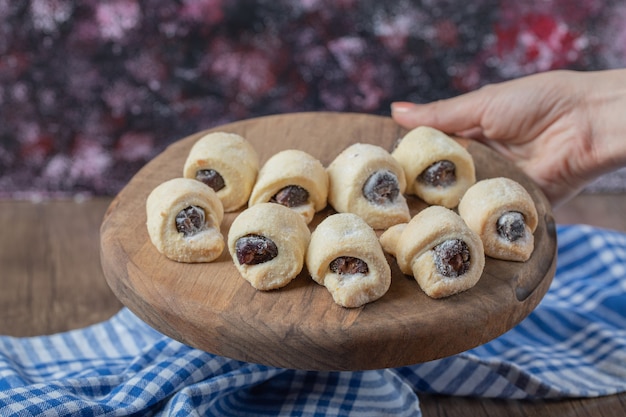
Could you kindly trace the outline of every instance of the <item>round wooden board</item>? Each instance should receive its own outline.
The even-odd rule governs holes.
[[[217,261],[207,264],[186,264],[170,261],[156,250],[147,234],[145,201],[150,192],[159,184],[169,179],[182,176],[183,165],[191,147],[207,131],[190,136],[173,144],[139,171],[112,203],[101,225],[101,262],[107,282],[120,301],[155,329],[183,343],[216,354],[239,360],[286,368],[317,370],[360,370],[404,366],[452,355],[482,344],[511,329],[534,309],[550,286],[556,267],[556,234],[550,205],[538,187],[520,171],[489,148],[469,140],[459,140],[474,157],[478,179],[505,175],[523,184],[534,199],[540,219],[535,235],[535,249],[530,260],[521,264],[487,258],[485,270],[478,284],[468,291],[443,299],[431,299],[422,292],[415,280],[402,274],[392,258],[388,257],[392,270],[392,287],[382,298],[361,308],[347,309],[336,305],[325,288],[315,283],[304,269],[299,276],[284,288],[268,292],[257,291],[239,275],[226,249]],[[301,113],[263,117],[221,126],[212,130],[238,133],[247,138],[259,152],[262,162],[280,150],[294,148],[307,151],[327,166],[344,147],[356,142],[373,143],[390,150],[406,132],[389,118],[362,114]],[[226,215],[221,228],[225,237],[237,212]],[[413,215],[426,205],[415,198],[408,198]],[[311,229],[333,210],[328,208],[316,216]]]

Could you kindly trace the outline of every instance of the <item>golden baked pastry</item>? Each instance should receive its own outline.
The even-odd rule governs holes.
[[[460,216],[453,211],[442,206],[429,206],[413,217],[409,223],[396,225],[390,228],[380,236],[380,241],[385,251],[394,256],[401,271],[405,274],[414,276],[423,291],[432,298],[440,298],[450,296],[471,288],[480,280],[485,264],[485,257],[482,242],[479,236],[468,227]]]
[[[328,200],[330,204],[337,212],[357,214],[375,229],[384,229],[392,225],[408,221],[410,217],[409,209],[403,194],[406,188],[406,184],[404,172],[400,164],[383,148],[372,144],[357,143],[350,146],[342,151],[331,163],[327,169],[330,180]]]
[[[449,208],[456,207],[465,191],[476,182],[474,162],[472,157],[466,149],[453,139],[444,133],[431,127],[422,126],[408,132],[401,140],[391,154],[400,164],[404,170],[407,183],[407,194],[416,195],[428,204],[439,205]]]
[[[305,255],[310,238],[310,231],[305,221],[301,215],[283,205],[272,203],[259,203],[244,210],[234,219],[228,234],[228,247],[234,263],[241,276],[245,279],[255,288],[259,290],[269,290],[281,288],[293,280],[303,268]]]
[[[478,182],[467,190],[458,207],[459,214],[465,221],[467,225],[481,237],[486,255],[494,258],[513,261],[525,261],[529,259],[534,249],[534,235],[538,222],[538,215],[533,199],[523,186],[510,178],[500,177],[483,180]]]
[[[198,262],[211,262],[220,256],[224,247],[224,239],[220,229],[224,214],[222,204],[214,191],[206,185],[196,180],[181,178],[177,178],[165,182],[157,186],[149,195],[146,202],[147,228],[151,241],[160,253],[175,261],[191,263]]]
[[[308,225],[316,212],[326,207],[328,191],[328,176],[324,167],[321,162],[306,152],[299,150],[290,149],[279,152],[270,157],[260,170],[255,184],[250,195],[249,206],[267,202],[274,202],[288,207],[302,215]]]
[[[330,216],[323,220],[312,233],[306,257],[307,268],[313,279],[318,283],[326,287],[336,303],[344,307],[358,307],[381,298],[388,290],[391,282],[391,271],[374,230],[360,217],[351,213],[338,213]]]
[[[249,142],[241,136],[233,133],[219,132],[213,132],[202,137],[194,144],[189,153],[183,169],[183,177],[195,179],[205,183],[215,190],[223,205],[225,213],[235,211],[245,205],[255,182],[259,167],[259,158],[257,152]]]

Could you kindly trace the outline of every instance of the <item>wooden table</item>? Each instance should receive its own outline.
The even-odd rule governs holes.
[[[3,286],[0,292],[0,334],[16,336],[32,336],[50,334],[83,327],[109,318],[122,307],[108,287],[101,270],[99,252],[99,226],[112,198],[95,198],[84,201],[58,200],[39,203],[6,200],[0,202],[0,266]],[[626,393],[601,398],[560,401],[512,401],[420,395],[423,416],[541,416],[552,415],[561,417],[576,416],[626,416]],[[618,208],[626,205],[626,195],[582,195],[555,211],[558,223],[584,223],[626,231],[626,219]]]

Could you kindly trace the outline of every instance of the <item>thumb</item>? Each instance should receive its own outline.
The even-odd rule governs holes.
[[[391,114],[393,119],[402,126],[411,129],[422,125],[429,126],[448,133],[455,133],[472,130],[481,127],[481,121],[484,105],[483,98],[478,89],[477,91],[473,92],[445,100],[441,100],[425,104],[417,104],[406,102],[395,102],[391,104]]]

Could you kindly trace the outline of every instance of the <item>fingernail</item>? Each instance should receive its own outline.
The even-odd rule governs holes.
[[[392,103],[391,104],[391,109],[392,113],[406,113],[414,109],[417,106],[413,103],[407,102],[394,102]]]

